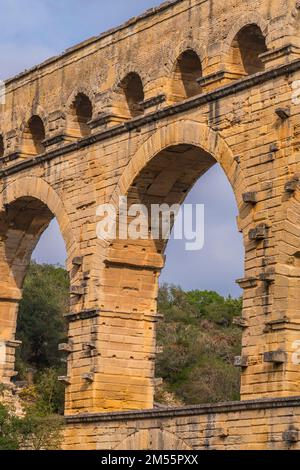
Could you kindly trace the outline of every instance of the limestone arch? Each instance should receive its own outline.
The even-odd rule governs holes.
[[[21,128],[23,128],[30,119],[32,116],[37,115],[42,119],[45,125],[45,129],[48,121],[47,117],[48,117],[46,112],[44,108],[39,104],[35,104],[30,108],[25,110],[23,122]]]
[[[190,38],[184,40],[172,51],[166,50],[163,54],[169,58],[164,62],[165,88],[169,104],[173,104],[195,96],[201,93],[201,87],[198,85],[196,80],[204,76],[207,65],[207,52],[205,47],[198,41]]]
[[[188,451],[194,449],[181,438],[174,433],[160,429],[153,428],[140,430],[135,432],[125,439],[114,448],[114,450],[184,450]]]
[[[130,71],[123,75],[122,78],[118,78],[118,80],[114,88],[113,101],[113,105],[117,108],[119,116],[124,119],[130,119],[142,115],[144,112],[143,103],[145,99],[145,83],[142,76],[138,71],[129,69]]]
[[[127,61],[126,65],[122,64],[117,68],[116,76],[114,84],[112,88],[112,92],[117,92],[121,82],[127,75],[132,74],[138,74],[143,84],[144,90],[153,79],[153,74],[143,67],[138,63],[134,63],[134,66],[131,61]]]
[[[255,12],[252,13],[244,15],[234,24],[226,38],[222,47],[221,62],[221,66],[230,72],[236,73],[238,79],[238,76],[250,75],[264,70],[264,65],[258,56],[270,49],[269,38],[269,28],[268,23]]]
[[[44,124],[46,133],[48,132],[48,117],[47,113],[43,107],[39,104],[33,106],[31,111],[31,115],[38,115],[42,120]]]
[[[119,197],[126,196],[129,208],[132,204],[143,204],[149,210],[151,204],[159,205],[163,203],[176,204],[181,204],[194,183],[212,166],[217,162],[221,165],[232,187],[239,211],[244,207],[242,194],[245,190],[245,182],[242,171],[226,142],[219,135],[205,124],[189,120],[181,120],[166,125],[148,138],[131,159],[123,173],[109,203],[118,209]],[[125,236],[119,237],[117,232],[114,240],[101,239],[97,242],[105,249],[105,259],[104,282],[110,286],[103,294],[103,308],[127,312],[149,312],[154,316],[157,308],[158,280],[161,271],[165,264],[165,251],[167,240],[161,237],[156,238],[148,237],[137,241],[133,238]],[[121,280],[111,288],[110,282],[113,277]],[[145,293],[143,285],[148,285]]]
[[[78,138],[83,137],[90,135],[91,131],[88,125],[88,121],[92,119],[94,114],[95,106],[95,93],[91,92],[87,87],[81,86],[83,87],[76,87],[69,96],[69,97],[64,108],[64,114],[66,118],[66,130],[67,134]],[[76,101],[79,97],[83,97],[86,101],[83,106],[89,105],[90,109],[88,113],[88,119],[85,115],[81,123],[80,116],[78,113],[79,110],[76,105]]]
[[[14,340],[16,332],[19,304],[22,297],[23,284],[32,253],[40,237],[53,218],[56,217],[66,246],[68,258],[68,268],[70,273],[76,245],[73,230],[67,212],[61,199],[57,193],[47,182],[40,178],[32,176],[33,177],[19,177],[11,183],[5,186],[0,193],[0,270],[1,274],[0,291],[0,340],[5,341]],[[4,383],[10,384],[14,373],[15,346],[9,347],[7,345],[5,360],[0,366],[0,376]],[[70,278],[74,279],[74,273],[71,271]]]
[[[183,144],[189,144],[201,148],[206,152],[214,157],[217,162],[221,165],[233,189],[238,207],[242,204],[241,186],[244,179],[243,171],[237,163],[231,150],[222,137],[205,124],[190,120],[181,120],[170,123],[159,129],[146,140],[130,160],[124,171],[112,196],[110,202],[117,204],[118,198],[126,193],[137,175],[139,174],[148,162],[162,151],[168,147]],[[238,191],[233,188],[237,187]],[[239,184],[236,183],[239,179]]]
[[[83,86],[78,86],[74,88],[68,96],[64,107],[64,113],[68,113],[69,110],[77,95],[79,94],[83,94],[87,96],[93,105],[94,103],[96,93],[90,88],[86,86],[82,85]]]
[[[176,48],[170,51],[168,49],[168,57],[164,64],[165,72],[166,76],[170,76],[175,67],[178,57],[187,50],[193,50],[197,54],[201,61],[203,70],[205,71],[206,63],[208,59],[207,48],[198,40],[188,38],[183,40],[178,44]]]
[[[38,104],[34,104],[30,109],[25,108],[24,112],[24,116],[21,124],[17,131],[17,141],[19,145],[19,150],[26,155],[34,156],[40,153],[44,153],[45,149],[42,143],[42,140],[46,139],[49,133],[48,124],[48,116],[46,112],[42,106]],[[30,127],[30,123],[35,119],[39,120],[42,125],[43,131],[43,138],[39,142],[37,146],[34,140],[34,136]]]
[[[31,197],[40,201],[48,207],[54,217],[56,217],[64,240],[66,245],[67,252],[69,253],[73,252],[76,246],[76,243],[70,219],[61,199],[57,193],[46,181],[41,178],[33,176],[24,177],[19,177],[13,182],[5,186],[0,194],[0,210],[4,211],[6,207],[19,199],[26,197]]]
[[[240,30],[247,26],[251,24],[256,24],[260,29],[265,38],[267,47],[270,48],[269,39],[269,25],[266,19],[265,19],[257,12],[250,12],[252,13],[247,13],[241,16],[234,24],[229,31],[224,40],[222,48],[223,52],[223,58],[228,54],[229,50],[234,39]]]
[[[27,125],[30,120],[33,116],[39,116],[40,118],[43,122],[45,129],[46,137],[49,131],[48,128],[48,116],[44,108],[39,104],[38,105],[34,105],[29,109],[24,109],[23,117],[22,122],[19,128],[20,140],[21,141],[22,141],[23,135]]]

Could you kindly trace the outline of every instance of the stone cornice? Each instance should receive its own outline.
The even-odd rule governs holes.
[[[100,314],[100,310],[98,309],[86,309],[88,310],[83,310],[79,312],[72,312],[64,314],[64,317],[67,321],[72,322],[84,320],[94,318],[99,316]]]
[[[291,74],[300,69],[300,58],[294,61],[275,68],[246,77],[207,93],[198,95],[194,97],[174,105],[169,106],[157,111],[133,119],[100,132],[53,150],[26,160],[25,159],[7,168],[0,170],[0,178],[14,174],[25,169],[33,167],[39,164],[85,148],[98,142],[113,138],[123,134],[140,128],[146,125],[199,107],[206,104],[211,103],[251,88],[282,76]]]
[[[125,421],[129,420],[170,418],[174,419],[188,416],[207,415],[219,413],[226,413],[243,411],[260,410],[274,409],[290,407],[300,407],[300,395],[294,397],[272,398],[222,403],[216,404],[197,405],[177,408],[154,409],[148,410],[122,412],[102,413],[90,413],[66,416],[65,417],[66,424],[104,423],[123,420]]]

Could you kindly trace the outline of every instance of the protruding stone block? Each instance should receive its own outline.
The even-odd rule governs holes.
[[[290,116],[291,115],[290,108],[288,107],[279,107],[281,108],[277,108],[275,111],[279,118],[284,121],[285,120],[287,120]]]
[[[159,95],[152,97],[140,103],[140,105],[144,110],[152,108],[166,101],[166,95],[164,94],[159,94]]]
[[[268,234],[268,227],[264,224],[262,224],[250,230],[248,235],[250,241],[259,241],[267,238]]]
[[[22,341],[14,340],[9,340],[5,342],[7,347],[16,349],[20,347],[22,345]]]
[[[81,267],[83,263],[83,257],[81,256],[76,256],[78,257],[74,257],[72,261],[72,264],[75,266]]]
[[[289,61],[289,62],[299,58],[300,53],[300,49],[297,44],[290,43],[288,44],[283,44],[276,48],[272,48],[269,50],[259,55],[260,60],[265,64],[267,68],[269,68],[283,64]],[[297,12],[296,8],[291,12]]]
[[[270,152],[274,153],[278,151],[279,149],[278,143],[274,142],[276,143],[272,143],[270,146]]]
[[[247,328],[249,325],[247,320],[240,316],[239,317],[235,317],[232,322],[235,325],[241,328]]]
[[[82,374],[82,379],[86,381],[87,382],[91,383],[94,382],[94,373],[90,372],[92,373],[86,373]]]
[[[299,179],[298,177],[294,177],[285,184],[285,192],[292,193],[294,193],[297,189],[299,183]]]
[[[70,322],[85,320],[97,317],[101,314],[99,309],[88,309],[77,312],[69,312],[63,315]]]
[[[62,383],[67,386],[69,386],[71,383],[70,377],[66,376],[59,376],[58,379],[58,381]]]
[[[91,351],[96,349],[96,342],[86,342],[84,343],[83,344],[83,350],[87,351]]]
[[[256,287],[258,283],[258,279],[255,277],[249,277],[247,278],[237,279],[236,282],[241,288],[242,289],[246,289]]]
[[[273,283],[275,280],[275,272],[273,271],[267,271],[269,272],[264,272],[259,275],[259,279],[264,282],[271,283]]]
[[[72,352],[72,346],[68,343],[62,343],[58,345],[58,350],[61,352],[68,353],[68,354]]]
[[[278,330],[282,330],[286,328],[291,321],[289,317],[285,316],[266,322],[264,332],[268,332]]]
[[[277,350],[275,351],[271,351],[264,353],[263,359],[264,357],[264,362],[277,364],[281,364],[286,363],[287,359],[287,355],[285,351],[281,350]]]
[[[248,356],[236,356],[234,359],[234,366],[237,367],[244,368],[248,367]]]
[[[74,285],[76,286],[71,286],[70,289],[70,294],[76,296],[83,296],[84,294],[84,287],[80,286],[78,286]]]
[[[255,204],[257,203],[257,193],[255,192],[245,192],[247,193],[243,193],[243,195],[242,195],[244,203]]]
[[[196,81],[202,89],[202,92],[207,92],[211,90],[228,84],[245,77],[246,73],[224,69],[222,69],[205,76],[199,77]]]
[[[299,430],[296,428],[292,428],[283,432],[282,437],[283,441],[289,443],[289,444],[298,442],[300,437],[299,434]]]

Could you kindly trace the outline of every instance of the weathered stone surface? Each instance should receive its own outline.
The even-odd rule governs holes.
[[[67,426],[65,431],[64,448],[69,449],[112,450],[177,450],[300,450],[299,436],[300,397],[292,398],[268,399],[211,405],[185,407],[181,408],[117,413],[91,414],[70,417],[66,419]]]
[[[299,185],[286,186],[287,181],[299,173],[300,128],[299,120],[300,106],[297,84],[300,79],[299,13],[293,2],[232,0],[211,2],[199,0],[173,0],[97,38],[93,38],[6,82],[6,104],[0,107],[0,379],[8,385],[14,373],[15,337],[17,314],[25,272],[35,245],[53,217],[57,218],[66,245],[71,285],[69,324],[69,340],[73,349],[68,355],[68,373],[62,380],[66,385],[66,415],[146,409],[153,407],[155,341],[158,276],[164,265],[165,240],[113,240],[110,244],[97,237],[97,207],[104,202],[117,206],[119,196],[127,196],[129,203],[157,204],[182,202],[195,181],[217,162],[221,165],[232,187],[239,208],[238,225],[244,237],[245,262],[243,318],[245,323],[241,356],[248,356],[248,366],[242,370],[241,399],[294,396],[299,392],[300,370],[293,360],[300,330],[300,283],[299,244],[300,196]],[[172,441],[175,449],[187,437],[190,446],[225,447],[220,442],[231,428],[225,448],[282,446],[282,433],[288,430],[289,420],[277,414],[279,407],[267,408],[271,421],[263,421],[263,431],[255,433],[252,426],[260,427],[259,415],[253,407],[243,438],[226,411],[216,415],[216,442],[201,434],[213,412],[208,410],[205,426],[176,428],[181,434]],[[69,420],[65,447],[104,448],[111,435],[99,425],[99,437],[85,424]],[[123,431],[126,447],[148,445],[149,431],[128,442],[128,428],[115,434],[120,445]],[[287,352],[284,367],[264,362],[264,353],[279,350]],[[272,322],[285,316],[290,321],[280,323],[280,335]],[[95,345],[94,353],[85,349],[86,343]],[[295,406],[295,421],[299,424],[298,402]],[[272,439],[267,438],[276,425],[278,429]],[[153,431],[153,441],[160,439],[159,431]]]

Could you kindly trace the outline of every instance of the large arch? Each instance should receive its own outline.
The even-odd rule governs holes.
[[[111,204],[118,208],[120,196],[127,196],[128,207],[134,204],[143,204],[149,210],[151,204],[181,204],[196,181],[212,166],[217,162],[221,165],[232,187],[237,203],[242,207],[242,193],[245,182],[241,169],[228,146],[219,134],[208,128],[205,124],[189,120],[181,120],[167,125],[153,133],[144,143],[128,163],[110,200]],[[102,280],[103,291],[101,305],[102,311],[113,312],[122,317],[120,323],[126,327],[126,319],[131,318],[130,336],[133,342],[138,336],[140,349],[136,351],[141,358],[145,356],[145,351],[155,351],[157,311],[158,281],[160,273],[166,263],[164,254],[167,242],[163,237],[154,238],[135,239],[130,236],[126,238],[116,236],[115,240],[107,240],[105,263]],[[148,407],[153,407],[154,373],[154,363],[148,359],[143,361],[143,392]],[[138,364],[136,354],[130,354],[131,346],[129,341],[121,353],[131,361],[130,369],[137,372],[132,381],[140,379],[140,364]],[[133,399],[138,392],[128,385],[128,395]],[[151,219],[148,228],[153,228]],[[116,352],[116,364],[119,356]]]
[[[0,380],[4,383],[10,384],[11,379],[14,375],[14,364],[15,348],[19,345],[15,340],[16,327],[19,304],[22,297],[23,283],[32,253],[42,234],[54,217],[56,217],[65,241],[68,257],[67,265],[69,270],[76,250],[76,242],[70,220],[60,197],[55,191],[44,179],[33,177],[21,177],[4,187],[0,195],[0,270],[1,274],[0,285],[0,344],[4,352],[0,358]]]
[[[176,450],[184,450],[189,451],[193,449],[185,440],[173,433],[157,428],[149,429],[143,429],[135,432],[125,439],[114,448],[114,450],[150,450],[167,450],[171,449]]]
[[[31,197],[39,200],[47,206],[57,220],[68,252],[73,252],[76,248],[75,238],[71,222],[63,203],[57,192],[43,179],[35,176],[27,176],[25,177],[19,177],[11,183],[4,187],[0,195],[0,212],[4,211],[6,207],[19,199],[26,197]]]
[[[198,147],[214,157],[216,161],[220,164],[226,175],[233,189],[238,206],[242,205],[242,181],[245,185],[245,177],[241,168],[235,159],[232,151],[220,135],[205,124],[190,120],[185,119],[176,122],[172,122],[163,127],[158,130],[147,139],[133,156],[126,167],[111,198],[111,203],[118,204],[118,198],[126,193],[137,175],[138,175],[149,161],[166,148],[182,144],[191,145]]]
[[[188,120],[181,120],[167,125],[148,138],[128,163],[110,200],[111,204],[118,208],[121,197],[126,196],[128,205],[137,204],[143,204],[151,213],[150,204],[181,204],[196,181],[212,166],[216,163],[220,164],[231,185],[237,204],[238,209],[242,216],[248,215],[249,210],[244,212],[243,192],[246,182],[241,169],[225,141],[214,131],[204,124]],[[126,240],[117,238],[113,241],[101,239],[101,243],[106,243],[106,259],[108,265],[113,263],[118,271],[122,264],[133,264],[138,270],[142,267],[154,267],[158,275],[164,266],[164,253],[166,246],[166,240],[154,240],[150,237],[146,240]],[[109,309],[122,308],[126,311],[133,308],[141,311],[145,308],[153,312],[156,312],[156,304],[157,280],[148,278],[149,286],[148,298],[138,297],[138,289],[125,289],[127,296],[122,297],[122,287],[114,285],[112,294],[109,286],[103,293],[104,305],[109,304]],[[111,277],[112,269],[105,272]],[[132,305],[132,298],[136,299]],[[124,307],[119,306],[124,303]]]

